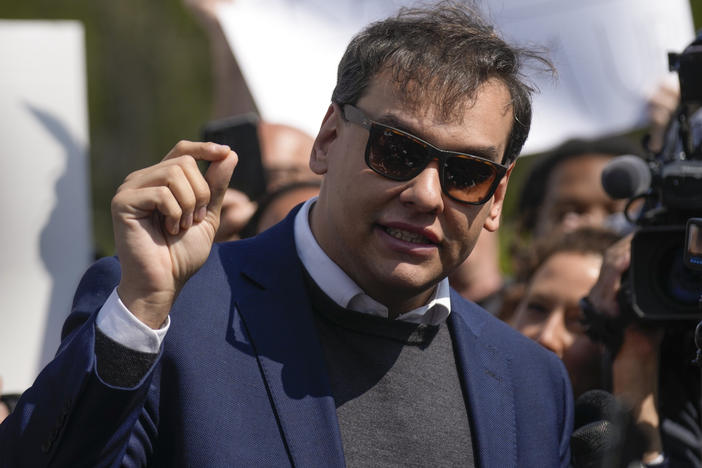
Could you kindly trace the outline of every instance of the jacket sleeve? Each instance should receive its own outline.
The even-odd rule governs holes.
[[[0,426],[0,466],[25,467],[64,466],[120,466],[127,457],[131,466],[146,466],[152,439],[155,435],[153,420],[157,417],[145,407],[154,373],[159,368],[160,354],[155,357],[145,374],[123,386],[114,384],[120,380],[111,379],[110,385],[97,373],[98,361],[95,351],[96,336],[95,315],[120,279],[119,263],[113,258],[100,260],[86,272],[77,290],[71,313],[63,327],[61,344],[53,361],[44,368],[31,387],[24,392],[14,411]]]

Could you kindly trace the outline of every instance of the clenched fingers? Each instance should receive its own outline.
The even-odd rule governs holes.
[[[190,156],[181,156],[175,159],[166,160],[155,166],[135,172],[129,175],[122,186],[118,190],[118,194],[125,191],[132,191],[147,188],[162,187],[168,189],[181,210],[178,220],[169,219],[170,224],[177,220],[177,225],[185,229],[189,228],[194,221],[199,223],[204,217],[206,208],[210,201],[210,189],[205,179],[201,174],[194,159]]]
[[[195,160],[209,161],[210,164],[205,174],[205,179],[210,191],[210,200],[205,212],[200,208],[199,214],[211,214],[214,220],[218,220],[222,202],[234,169],[238,161],[236,154],[226,145],[220,145],[213,143],[193,142],[182,140],[164,157],[164,162],[186,155],[190,156]]]
[[[210,164],[205,174],[205,179],[208,185],[210,192],[210,201],[205,212],[199,207],[200,211],[195,213],[204,214],[211,214],[214,219],[218,219],[222,201],[232,175],[234,168],[238,161],[236,154],[226,145],[220,145],[209,142],[191,142],[186,140],[182,140],[164,157],[164,162],[172,159],[176,159],[182,156],[187,155],[196,160],[209,161]]]
[[[183,141],[176,145],[160,164],[136,171],[128,176],[120,187],[113,201],[113,207],[123,212],[130,212],[137,218],[150,215],[149,211],[157,210],[164,216],[166,230],[174,236],[181,229],[188,229],[192,224],[202,221],[210,211],[217,220],[223,196],[237,160],[236,155],[226,146],[222,146],[211,143],[198,143]],[[197,160],[210,161],[210,166],[203,177],[197,164]],[[180,154],[184,152],[191,152],[195,154]]]
[[[171,191],[167,187],[161,186],[156,187],[148,187],[122,191],[113,198],[113,207],[122,208],[122,212],[130,214],[137,219],[151,216],[154,211],[158,211],[164,217],[164,226],[169,234],[176,235],[180,232],[181,219],[183,215],[183,210]]]

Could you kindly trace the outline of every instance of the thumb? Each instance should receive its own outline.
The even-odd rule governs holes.
[[[210,188],[210,201],[206,210],[216,215],[216,219],[218,219],[226,190],[233,173],[234,169],[238,162],[238,157],[235,152],[229,151],[228,155],[224,158],[220,160],[211,162],[205,174],[205,178]]]

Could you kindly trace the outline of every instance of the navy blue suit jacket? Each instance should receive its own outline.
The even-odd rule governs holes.
[[[303,267],[296,253],[293,236],[293,212],[284,222],[253,239],[214,246],[208,261],[186,284],[171,313],[171,326],[156,363],[134,388],[116,388],[103,382],[96,372],[94,317],[120,278],[119,263],[114,259],[103,259],[90,268],[79,286],[58,355],[23,396],[14,414],[0,426],[0,463],[4,466],[248,466],[343,467],[344,457],[333,397],[303,278]],[[567,466],[572,416],[572,395],[567,375],[559,359],[452,291],[452,312],[448,318],[472,429],[474,449],[479,467]]]

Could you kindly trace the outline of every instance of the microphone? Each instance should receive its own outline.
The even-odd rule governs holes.
[[[638,157],[633,155],[623,155],[615,158],[608,163],[602,171],[601,180],[602,185],[606,193],[615,199],[619,199],[630,198],[645,192],[650,187],[652,175],[649,167],[645,161]]]
[[[620,418],[622,410],[614,396],[604,390],[591,390],[581,395],[577,400],[575,406],[575,416],[574,425],[575,429],[571,437],[572,466],[576,468],[608,466],[616,466],[617,455],[621,444],[622,432],[616,423]]]
[[[643,445],[640,436],[637,432],[630,412],[611,394],[602,390],[591,390],[582,394],[575,403],[574,431],[571,437],[571,448],[572,466],[576,468],[613,467],[625,466],[631,461],[640,460]]]

